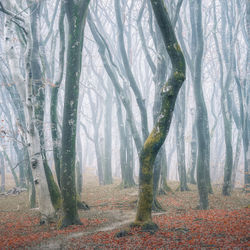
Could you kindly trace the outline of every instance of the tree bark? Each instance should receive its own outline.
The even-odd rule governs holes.
[[[50,111],[51,127],[51,132],[53,147],[53,154],[56,173],[58,184],[60,188],[60,150],[61,152],[60,143],[60,138],[58,128],[58,117],[57,113],[58,99],[58,93],[63,77],[64,64],[65,44],[65,37],[64,26],[65,12],[64,5],[62,2],[59,20],[59,29],[60,43],[59,64],[59,73],[58,78],[55,84],[55,86],[52,86],[51,93]]]
[[[5,192],[5,167],[3,154],[4,153],[0,152],[0,167],[1,183],[0,192]]]
[[[104,183],[105,185],[110,184],[112,184],[113,180],[112,179],[112,153],[111,155],[112,149],[112,104],[113,100],[112,93],[113,92],[111,87],[113,86],[108,86],[108,91],[106,92],[105,107],[105,129],[104,127],[105,140],[104,145],[105,143],[104,156]]]
[[[145,142],[140,155],[139,189],[139,198],[135,222],[134,224],[142,226],[147,229],[155,229],[156,225],[152,221],[152,217],[151,213],[152,209],[153,193],[153,165],[158,152],[163,144],[168,132],[170,125],[176,99],[179,91],[185,79],[185,61],[182,53],[177,41],[176,36],[166,9],[163,0],[151,0],[152,7],[163,37],[166,48],[171,60],[172,66],[172,72],[167,82],[162,89],[161,96],[162,94],[162,104],[158,119],[157,120],[152,131]]]
[[[43,122],[43,117],[41,121],[40,117],[37,112],[38,105],[41,105],[41,100],[37,103],[38,99],[42,93],[43,89],[41,81],[41,71],[39,63],[39,54],[38,29],[38,20],[39,16],[40,4],[36,3],[31,6],[30,10],[31,14],[30,23],[31,38],[27,48],[26,74],[27,74],[26,80],[28,85],[27,87],[26,102],[28,113],[29,124],[28,131],[29,153],[30,156],[31,168],[38,197],[39,208],[42,215],[41,223],[47,222],[54,217],[54,213],[55,211],[52,204],[49,190],[44,167],[41,149],[42,144],[40,140],[39,133],[40,128],[41,130],[41,122]]]
[[[63,210],[64,214],[61,223],[61,227],[65,227],[74,224],[81,224],[78,214],[77,207],[77,202],[75,178],[75,174],[76,136],[77,114],[79,87],[79,82],[81,71],[82,50],[83,44],[83,37],[85,22],[89,1],[90,0],[75,1],[65,0],[65,7],[69,28],[68,40],[67,61],[65,86],[64,107],[63,116],[62,139],[62,147],[61,170],[60,172],[61,176],[60,180],[61,184],[61,189],[63,201]]]
[[[184,138],[185,134],[185,94],[185,86],[182,86],[181,90],[180,90],[175,109],[176,110],[175,115],[176,125],[175,130],[176,128],[176,137],[177,155],[178,171],[179,175],[180,185],[179,190],[182,191],[188,191],[186,171],[185,154],[185,142]]]
[[[128,142],[129,144],[128,139],[126,136],[127,135],[125,125],[123,121],[121,104],[118,95],[116,100],[117,104],[117,117],[119,133],[120,141],[120,160],[122,179],[122,187],[126,188],[134,186],[135,184],[133,177],[133,169],[131,165],[129,164],[128,153],[129,149],[127,148],[129,147]]]
[[[207,174],[209,170],[210,158],[210,142],[209,135],[208,120],[207,111],[204,99],[202,88],[202,84],[201,73],[202,69],[203,45],[202,13],[201,8],[201,0],[196,3],[196,21],[195,25],[196,31],[197,46],[195,58],[194,75],[194,87],[193,87],[195,99],[196,107],[197,134],[198,147],[197,164],[197,180],[198,188],[200,199],[200,209],[208,209],[208,192],[209,188],[208,185],[208,181],[209,175]]]

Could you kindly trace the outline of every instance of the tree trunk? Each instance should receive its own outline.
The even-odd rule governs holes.
[[[161,31],[167,51],[170,57],[172,65],[172,70],[171,75],[167,82],[162,89],[162,104],[159,116],[152,131],[145,142],[140,155],[139,189],[139,199],[135,222],[134,225],[141,225],[146,229],[155,229],[156,225],[152,221],[152,214],[151,216],[153,197],[153,165],[158,152],[163,144],[168,132],[170,125],[176,99],[179,91],[185,79],[185,61],[183,55],[176,39],[172,25],[164,4],[163,0],[150,0],[155,14],[156,19]]]
[[[4,151],[3,154],[6,161],[7,161],[11,172],[14,180],[15,182],[16,187],[20,186],[19,185],[19,182],[16,174],[15,169],[12,168],[12,164],[7,153]]]
[[[242,134],[241,129],[238,131],[237,140],[235,152],[235,156],[234,159],[232,172],[231,185],[232,189],[234,189],[236,184],[236,179],[237,171],[239,163],[241,151],[241,136],[242,138],[241,134],[241,132]]]
[[[192,127],[192,132],[191,149],[191,166],[189,180],[190,178],[190,183],[196,185],[195,176],[195,172],[197,160],[197,139],[196,128],[197,122],[193,122]]]
[[[121,105],[118,95],[116,100],[117,104],[117,117],[119,133],[120,141],[120,161],[122,180],[122,187],[126,188],[134,186],[135,184],[133,177],[133,169],[130,165],[128,161],[129,146],[128,143],[128,133],[127,135],[125,131],[126,131],[122,116],[122,112]]]
[[[88,96],[90,104],[92,116],[92,123],[94,131],[94,139],[91,138],[94,144],[95,148],[96,158],[97,164],[97,168],[99,183],[99,185],[104,185],[104,180],[102,155],[101,149],[102,145],[101,146],[102,142],[103,139],[99,137],[99,130],[102,114],[102,108],[98,101],[98,98],[96,101],[96,106],[92,99],[90,91],[88,92]],[[85,126],[85,132],[87,132]],[[100,109],[100,113],[99,111]]]
[[[131,105],[128,97],[127,94],[124,89],[120,86],[116,72],[114,70],[114,66],[113,68],[114,63],[111,56],[110,55],[110,51],[104,39],[100,33],[97,29],[94,23],[90,14],[88,14],[88,23],[93,36],[98,46],[98,51],[100,55],[105,69],[108,75],[112,82],[117,95],[118,95],[120,99],[123,104],[126,111],[128,121],[129,121],[131,131],[136,147],[138,156],[142,147],[142,142],[138,131],[136,127],[135,122],[134,116],[132,112]],[[105,51],[106,49],[109,53],[109,59],[106,55]]]
[[[112,88],[108,87],[108,93],[106,93],[105,108],[105,139],[104,137],[105,140],[104,145],[105,143],[104,154],[104,183],[105,185],[110,184],[112,184],[112,158],[112,132],[112,106]]]
[[[184,138],[185,134],[185,94],[185,86],[183,85],[179,93],[179,97],[176,104],[175,111],[176,109],[175,115],[176,125],[175,130],[176,128],[176,137],[177,155],[177,159],[178,169],[180,184],[180,191],[188,191],[186,172],[185,153],[185,142]]]
[[[42,81],[42,72],[40,62],[40,57],[39,53],[40,49],[39,47],[38,32],[38,23],[40,12],[40,5],[38,4],[31,8],[32,12],[31,21],[31,33],[32,37],[31,54],[31,69],[33,86],[32,87],[32,91],[34,96],[34,100],[36,104],[34,106],[35,120],[36,118],[35,126],[38,131],[40,144],[40,149],[42,157],[45,174],[47,181],[52,203],[55,209],[58,209],[61,205],[61,201],[60,192],[55,182],[51,171],[48,165],[46,154],[45,144],[44,125],[44,120],[45,98],[45,93],[44,84]]]
[[[53,217],[55,211],[52,205],[47,181],[43,164],[42,154],[40,145],[41,145],[39,136],[40,120],[37,120],[37,115],[34,100],[36,100],[38,94],[42,94],[43,89],[39,89],[41,82],[41,75],[39,61],[39,46],[37,30],[39,14],[40,8],[39,9],[40,3],[36,4],[33,4],[30,9],[31,15],[31,37],[30,50],[28,44],[27,49],[26,73],[27,75],[26,80],[28,85],[27,88],[27,93],[26,95],[27,99],[26,103],[28,111],[29,126],[28,129],[28,141],[30,146],[29,149],[31,168],[38,197],[39,208],[42,215],[41,223],[48,221]]]
[[[55,84],[55,86],[52,86],[51,93],[50,111],[51,127],[51,132],[53,148],[53,154],[56,173],[58,185],[60,186],[60,138],[58,128],[58,118],[57,114],[58,98],[58,93],[63,77],[64,64],[65,44],[65,38],[64,25],[65,13],[64,4],[61,4],[61,8],[59,20],[59,27],[60,43],[59,64],[59,73],[58,78]]]
[[[149,53],[146,57],[151,69],[154,76],[155,90],[154,97],[153,114],[154,124],[156,123],[160,112],[161,106],[161,90],[164,85],[166,81],[166,74],[167,70],[166,61],[166,52],[160,29],[157,23],[155,23],[155,27],[156,31],[155,34],[150,35],[155,35],[156,47],[158,55],[157,58],[157,65],[155,69],[152,64],[149,58]],[[162,210],[161,204],[157,201],[157,197],[159,186],[160,177],[162,170],[162,162],[163,164],[162,158],[164,153],[164,149],[162,148],[157,156],[154,164],[153,179],[153,202],[152,209],[156,211]],[[142,33],[139,28],[140,35],[143,39]],[[146,55],[148,53],[145,47],[144,51],[145,51]],[[166,186],[164,184],[164,189]],[[166,178],[165,183],[166,185]]]
[[[243,132],[243,137],[244,157],[244,177],[245,187],[248,192],[250,191],[250,137],[249,133],[250,127],[250,116],[249,112],[250,108],[250,99],[249,95],[250,91],[250,42],[250,1],[246,0],[246,27],[248,39],[248,49],[247,54],[248,52],[247,65],[247,74],[245,86],[245,101],[246,99],[245,117],[243,127],[244,127]]]
[[[5,166],[4,161],[3,154],[4,153],[0,152],[0,169],[1,181],[1,185],[0,192],[5,192]]]
[[[82,0],[77,3],[67,0],[69,1],[65,1],[65,6],[69,27],[68,42],[67,61],[65,87],[64,106],[63,116],[62,139],[61,177],[60,179],[61,185],[61,189],[63,200],[63,209],[64,215],[62,220],[61,227],[65,227],[74,224],[81,224],[78,214],[77,207],[77,202],[75,178],[75,174],[76,136],[77,114],[79,87],[79,82],[81,71],[82,50],[83,44],[83,36],[86,16],[89,0]]]
[[[203,39],[202,22],[201,1],[196,2],[197,10],[196,16],[197,20],[195,25],[196,31],[197,46],[195,58],[194,79],[193,84],[194,82],[194,92],[196,107],[197,134],[198,147],[197,164],[197,178],[198,188],[200,199],[200,209],[208,209],[209,204],[208,203],[208,181],[209,175],[208,175],[210,160],[210,144],[208,122],[207,111],[204,99],[201,82],[202,61],[203,53]]]

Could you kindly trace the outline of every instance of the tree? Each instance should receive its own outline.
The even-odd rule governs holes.
[[[0,192],[5,192],[5,164],[4,160],[3,153],[4,152],[0,151],[0,169],[1,181]]]
[[[161,96],[162,94],[162,104],[158,119],[154,126],[154,127],[144,144],[140,156],[139,190],[139,198],[136,216],[135,223],[133,224],[151,228],[156,226],[152,222],[152,218],[151,214],[153,197],[153,165],[156,157],[167,135],[170,126],[175,103],[179,91],[185,79],[185,61],[181,50],[178,43],[167,11],[163,0],[151,0],[151,4],[158,24],[160,28],[164,41],[166,49],[171,60],[172,66],[171,74],[168,80],[162,89]]]
[[[130,67],[128,58],[124,42],[124,29],[122,21],[121,14],[120,0],[115,0],[114,3],[117,23],[118,25],[118,40],[119,48],[122,59],[123,64],[126,74],[126,76],[129,82],[130,86],[131,87],[136,98],[136,101],[138,105],[140,112],[141,121],[141,125],[143,141],[145,141],[148,136],[149,132],[148,131],[148,123],[146,107],[140,91],[137,84],[134,76]]]
[[[175,127],[176,133],[176,138],[177,154],[178,170],[180,183],[180,187],[178,189],[181,191],[188,191],[189,189],[187,185],[186,169],[185,152],[185,137],[184,139],[185,133],[185,115],[186,112],[185,107],[185,100],[186,90],[185,85],[183,85],[180,91],[178,100],[177,101],[175,109],[175,117],[176,123]]]
[[[55,86],[52,87],[51,94],[50,114],[51,124],[51,134],[53,146],[53,151],[54,161],[57,179],[59,187],[60,187],[60,150],[61,152],[60,145],[60,138],[58,128],[58,117],[57,112],[58,112],[57,108],[58,104],[58,93],[63,77],[64,68],[65,48],[65,35],[64,26],[65,12],[64,5],[62,2],[59,20],[59,28],[60,44],[59,65],[60,69],[59,71],[58,78],[56,81]]]
[[[77,117],[77,113],[79,89],[79,81],[81,73],[82,50],[83,44],[83,35],[88,7],[90,0],[81,0],[75,1],[65,0],[65,10],[69,26],[67,46],[67,61],[65,85],[64,108],[63,115],[62,138],[62,149],[60,177],[62,197],[63,199],[63,210],[64,214],[61,223],[61,227],[65,227],[74,224],[81,224],[77,210],[77,200],[75,180],[75,157]]]
[[[29,0],[27,2],[30,6],[30,13],[32,13],[30,20],[30,29],[29,40],[27,44],[26,63],[26,102],[28,117],[28,124],[29,122],[28,132],[29,152],[32,172],[39,199],[39,205],[42,215],[42,222],[50,220],[54,215],[55,210],[52,204],[44,163],[43,158],[44,148],[42,149],[44,137],[43,136],[43,119],[44,115],[43,111],[44,97],[44,90],[42,81],[40,61],[39,53],[38,28],[39,19],[40,3],[32,4]]]
[[[195,58],[194,73],[194,82],[193,80],[194,87],[193,87],[195,99],[196,106],[197,136],[198,145],[197,166],[197,181],[199,194],[200,198],[200,202],[199,207],[202,209],[207,209],[208,205],[209,175],[206,174],[209,172],[210,160],[210,144],[208,122],[208,118],[207,111],[204,99],[202,87],[201,83],[202,83],[201,75],[202,69],[202,61],[204,45],[203,44],[202,14],[201,7],[201,1],[195,2],[196,10],[196,20],[195,24],[196,32],[196,38],[197,46]]]
[[[245,114],[242,112],[243,133],[243,137],[244,157],[244,180],[246,189],[250,189],[250,138],[249,134],[250,126],[250,116],[249,112],[250,108],[250,99],[249,95],[250,91],[249,92],[250,85],[249,81],[250,77],[250,59],[249,61],[250,53],[250,1],[246,0],[246,26],[248,43],[247,46],[248,51],[246,52],[248,53],[247,60],[247,74],[243,89],[244,93],[245,105]]]

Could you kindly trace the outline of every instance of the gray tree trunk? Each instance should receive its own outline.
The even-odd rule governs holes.
[[[176,135],[177,157],[178,170],[180,182],[180,191],[185,191],[189,190],[187,184],[186,168],[185,157],[185,105],[185,85],[183,85],[179,93],[179,97],[176,104],[175,109],[175,115],[176,125],[175,129]]]
[[[73,1],[66,0],[64,3],[69,27],[68,40],[66,76],[65,85],[64,108],[63,115],[62,138],[62,152],[60,177],[62,197],[63,197],[63,209],[64,215],[63,215],[61,227],[65,227],[74,224],[81,224],[78,214],[77,207],[77,200],[75,178],[76,135],[77,117],[78,98],[79,92],[79,81],[81,73],[82,50],[83,44],[83,38],[85,22],[88,8],[89,0]]]
[[[196,106],[197,135],[198,146],[197,165],[197,180],[198,188],[200,199],[200,205],[199,205],[201,209],[208,209],[209,204],[208,203],[208,177],[207,172],[209,171],[210,157],[210,142],[209,135],[208,120],[207,111],[204,99],[202,88],[202,83],[201,74],[202,68],[203,46],[202,14],[201,7],[201,1],[195,2],[196,20],[195,26],[196,32],[197,46],[195,58],[193,89],[194,89],[194,93]]]
[[[0,169],[1,181],[1,185],[0,192],[5,192],[5,166],[3,154],[4,153],[0,152]]]

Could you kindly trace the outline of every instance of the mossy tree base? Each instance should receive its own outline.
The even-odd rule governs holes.
[[[82,225],[82,223],[79,218],[74,218],[74,219],[66,217],[63,217],[59,223],[58,226],[58,228],[62,229],[71,225]]]
[[[208,189],[208,193],[211,194],[213,194],[213,190],[211,185],[209,185]]]
[[[226,196],[230,196],[231,194],[231,186],[229,185],[224,185],[222,189],[222,195]]]
[[[170,187],[170,191],[169,189],[168,191],[164,189],[162,188],[160,188],[158,192],[158,195],[167,195],[168,192],[169,192],[173,193]]]
[[[149,232],[153,233],[157,232],[159,228],[157,224],[151,221],[142,222],[140,221],[136,221],[131,224],[130,225],[131,228],[133,228],[137,227],[141,229],[141,231],[145,232]]]
[[[204,203],[202,203],[198,204],[195,208],[195,210],[208,210],[209,208],[208,204]]]
[[[189,182],[190,184],[197,185],[197,182],[196,181],[191,179]]]
[[[184,187],[182,187],[179,185],[176,190],[177,192],[180,191],[182,192],[187,191],[191,191],[189,187],[188,186]]]
[[[127,182],[121,182],[118,187],[121,189],[131,188],[136,186],[135,182],[125,183]]]
[[[55,181],[54,180],[52,173],[47,163],[47,159],[45,162],[44,160],[44,168],[47,181],[50,195],[53,206],[56,211],[59,210],[62,205],[62,200],[61,196],[60,191]]]
[[[163,0],[151,0],[151,4],[158,24],[161,31],[165,46],[172,64],[172,71],[168,80],[161,90],[161,108],[156,123],[155,121],[154,127],[150,134],[144,143],[140,155],[139,187],[139,194],[138,205],[135,223],[139,222],[144,229],[156,229],[156,227],[152,221],[151,216],[153,197],[153,166],[157,155],[168,134],[175,104],[178,93],[185,79],[185,60],[177,41],[174,31],[174,29],[172,25]]]
[[[162,184],[161,182],[160,188],[158,192],[159,195],[167,195],[168,191],[169,192],[173,193],[172,189],[169,187],[165,179],[163,182],[162,180]]]
[[[115,234],[115,237],[119,238],[124,237],[131,235],[130,230],[131,229],[124,229],[126,230],[122,230]]]
[[[42,225],[47,225],[53,223],[57,222],[56,221],[57,216],[56,213],[54,215],[49,217],[41,214],[40,217],[40,219],[39,224]]]

